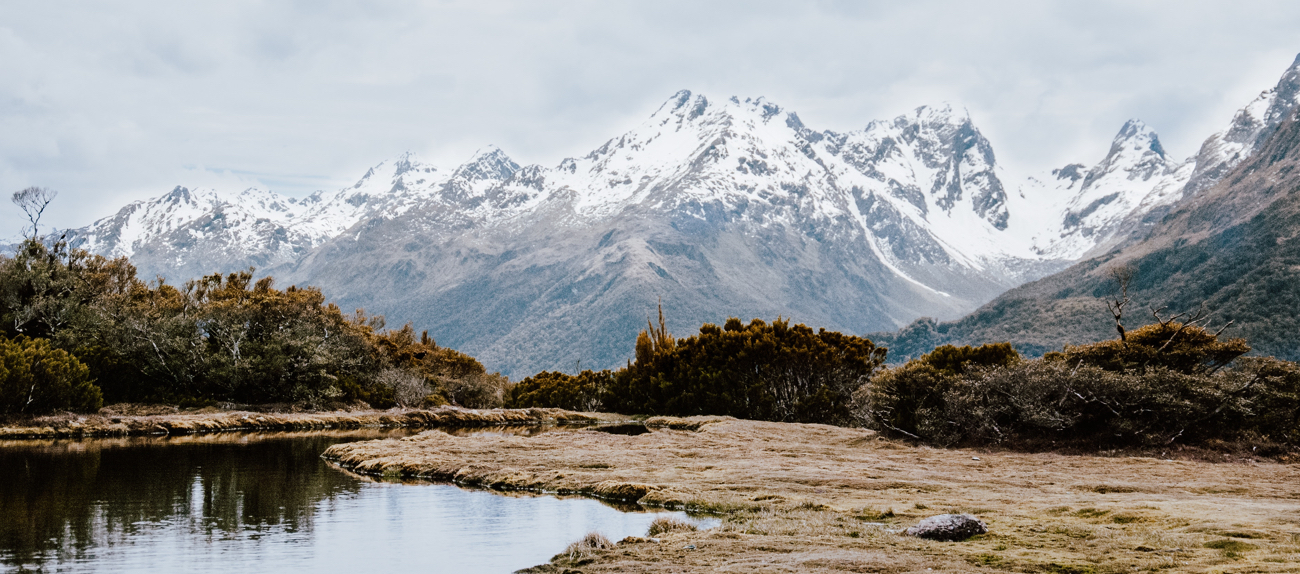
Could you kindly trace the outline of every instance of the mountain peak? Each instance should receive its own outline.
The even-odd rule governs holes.
[[[948,102],[941,102],[934,105],[923,105],[916,108],[913,112],[913,118],[919,121],[929,123],[956,124],[966,123],[972,121],[966,108],[955,108]]]
[[[694,94],[689,90],[683,89],[674,94],[651,116],[652,119],[659,117],[663,114],[669,114],[687,120],[691,120],[703,115],[710,103],[703,94]]]
[[[413,152],[408,150],[397,156],[394,160],[394,177],[398,176],[409,171],[417,169],[422,163]]]
[[[1163,158],[1166,156],[1165,151],[1159,141],[1157,133],[1140,119],[1130,119],[1122,127],[1114,138],[1110,154],[1112,155],[1128,150],[1144,153],[1148,151],[1153,152]]]
[[[457,168],[455,175],[474,181],[489,179],[506,180],[521,167],[499,148],[494,145],[488,145],[483,148],[477,150],[465,164]]]

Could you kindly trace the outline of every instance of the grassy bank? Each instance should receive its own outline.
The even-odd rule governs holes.
[[[434,430],[412,437],[335,445],[325,456],[352,471],[390,477],[420,477],[494,489],[582,494],[715,513],[724,520],[719,528],[701,532],[678,531],[660,535],[660,543],[635,539],[586,553],[577,562],[561,557],[535,571],[628,572],[744,571],[749,572],[904,572],[912,571],[1111,572],[1153,571],[1300,572],[1300,466],[1244,457],[1229,462],[1145,457],[1010,453],[921,447],[883,439],[871,431],[812,424],[767,423],[718,418],[656,419],[653,433],[622,435],[590,430],[555,431],[530,437],[494,435],[456,436]],[[989,523],[990,533],[961,543],[932,542],[898,535],[897,531],[933,514],[958,511],[976,514]]]
[[[461,427],[588,423],[622,420],[626,417],[541,408],[476,410],[451,407],[432,409],[399,409],[325,412],[269,413],[208,408],[192,412],[164,412],[175,409],[147,408],[138,413],[116,412],[111,407],[96,415],[78,415],[70,414],[15,420],[0,426],[0,439],[74,438],[155,435],[182,435],[236,431],[299,431],[328,429]]]

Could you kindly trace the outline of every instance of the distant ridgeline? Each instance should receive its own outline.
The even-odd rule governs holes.
[[[1009,178],[976,120],[958,106],[927,106],[851,129],[818,129],[768,99],[714,97],[683,91],[671,97],[640,124],[583,155],[547,165],[520,165],[499,149],[486,149],[459,166],[435,166],[406,154],[378,164],[348,187],[296,199],[253,188],[234,191],[182,187],[123,207],[114,215],[67,233],[71,244],[105,256],[128,255],[144,277],[163,275],[177,283],[206,274],[256,268],[286,283],[317,286],[346,309],[359,307],[428,328],[440,340],[515,378],[576,363],[611,369],[625,362],[646,310],[661,300],[671,326],[680,332],[733,317],[792,317],[831,330],[855,334],[898,329],[918,317],[959,318],[1018,285],[1133,243],[1174,212],[1201,199],[1241,161],[1263,155],[1261,145],[1300,101],[1299,60],[1186,159],[1169,156],[1153,129],[1134,119],[1121,126],[1104,155],[1020,179]],[[1096,340],[1109,332],[1091,300],[1103,283],[1054,280],[1001,299],[960,325],[912,329],[935,340],[1011,341],[1024,352],[1038,354],[1072,341]],[[1154,297],[1179,282],[1226,281],[1237,268],[1188,268],[1217,256],[1209,245],[1201,256],[1177,251],[1168,262],[1144,262],[1134,285],[1141,303],[1193,307],[1205,300],[1226,315],[1231,295]],[[1281,353],[1282,324],[1245,333],[1262,351]],[[896,338],[886,346],[915,357],[934,346]]]
[[[51,247],[35,239],[24,242],[14,257],[0,256],[0,415],[34,415],[60,410],[93,411],[105,402],[161,402],[185,405],[228,403],[293,403],[318,408],[363,402],[375,407],[452,403],[476,407],[499,406],[508,380],[490,373],[474,358],[437,345],[426,335],[417,337],[409,324],[399,330],[384,330],[383,317],[344,313],[314,288],[275,289],[269,276],[253,283],[251,271],[203,277],[180,286],[143,283],[125,257],[110,259],[54,242]]]
[[[1151,317],[1152,308],[1193,312],[1204,305],[1219,325],[1233,324],[1224,332],[1249,340],[1256,353],[1291,360],[1300,359],[1300,127],[1297,107],[1274,128],[1262,132],[1258,150],[1223,176],[1219,183],[1181,201],[1146,232],[1120,248],[1083,261],[1063,271],[1008,291],[960,320],[945,323],[924,318],[896,332],[870,334],[870,338],[891,349],[891,359],[916,357],[939,345],[1009,341],[1022,353],[1037,356],[1060,348],[1067,342],[1098,341],[1115,335],[1115,325],[1103,302],[1118,295],[1126,285],[1130,313]],[[1114,276],[1121,269],[1128,278],[1122,285]]]

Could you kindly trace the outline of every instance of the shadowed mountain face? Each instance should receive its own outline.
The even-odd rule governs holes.
[[[1206,140],[1197,156],[1181,162],[1167,157],[1155,132],[1136,119],[1122,126],[1105,157],[1095,165],[1073,164],[1027,179],[1012,178],[998,166],[992,146],[965,113],[947,106],[927,107],[850,132],[813,131],[791,112],[761,98],[717,100],[682,90],[641,124],[581,158],[567,158],[554,167],[521,166],[493,147],[452,170],[425,164],[407,154],[375,166],[350,188],[294,199],[255,189],[235,193],[180,187],[161,197],[129,205],[114,216],[68,233],[73,244],[97,253],[130,256],[144,277],[163,276],[175,284],[204,273],[238,271],[252,266],[284,283],[314,284],[346,308],[363,307],[396,323],[413,322],[445,344],[479,357],[488,367],[518,377],[544,369],[617,366],[631,356],[636,333],[662,300],[672,330],[683,334],[730,316],[792,319],[815,326],[857,333],[898,328],[921,316],[955,319],[1013,287],[1064,268],[1075,261],[1132,244],[1182,203],[1197,199],[1265,142],[1300,97],[1300,59],[1279,83],[1237,114],[1228,128]],[[1042,337],[1039,347],[1058,347],[1057,339]]]
[[[1218,183],[1182,201],[1139,241],[1101,256],[1088,259],[1064,271],[1009,291],[957,322],[918,321],[896,333],[880,334],[875,338],[890,348],[893,360],[916,356],[944,343],[971,344],[1009,340],[1024,352],[1036,354],[1059,348],[1063,343],[1082,343],[1111,338],[1117,334],[1103,298],[1116,296],[1116,282],[1108,271],[1125,266],[1135,273],[1128,292],[1132,298],[1126,322],[1130,328],[1153,321],[1151,309],[1167,309],[1166,313],[1194,311],[1204,303],[1220,325],[1233,321],[1224,334],[1246,338],[1256,353],[1297,361],[1300,355],[1300,249],[1300,110],[1295,110],[1270,129],[1253,154],[1224,175]]]

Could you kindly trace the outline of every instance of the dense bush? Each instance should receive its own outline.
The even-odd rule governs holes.
[[[636,361],[616,373],[605,400],[606,408],[616,412],[673,415],[719,414],[759,420],[848,424],[853,421],[849,406],[852,393],[883,363],[885,352],[863,338],[797,325],[779,319],[770,324],[756,318],[747,325],[732,317],[721,327],[706,323],[697,335],[677,341],[665,332],[661,313],[659,329],[652,325],[637,338]]]
[[[1109,340],[1091,344],[1066,347],[1064,351],[1044,354],[1045,360],[1062,362],[1072,365],[1080,364],[1089,365],[1116,372],[1144,372],[1149,368],[1162,368],[1189,374],[1216,371],[1251,349],[1243,339],[1218,340],[1218,336],[1199,326],[1170,321],[1147,325],[1128,333],[1124,340]]]
[[[608,370],[597,371],[585,370],[575,376],[560,372],[545,371],[524,379],[513,386],[508,393],[505,403],[510,408],[536,407],[559,408],[578,411],[598,411],[603,409],[607,394],[614,381],[614,374]]]
[[[405,394],[396,401],[405,406],[433,406],[449,403],[472,408],[496,408],[502,406],[506,392],[511,385],[507,378],[497,373],[489,374],[478,360],[455,350],[439,346],[424,332],[416,339],[414,330],[409,324],[398,330],[392,330],[372,336],[370,340],[382,364],[406,373],[408,378],[404,384]],[[421,382],[413,382],[412,377]]]
[[[276,289],[270,276],[254,282],[252,270],[225,275],[213,274],[176,287],[162,282],[147,284],[135,277],[135,270],[125,258],[109,259],[67,247],[66,243],[27,240],[13,257],[0,257],[0,333],[12,337],[20,335],[42,339],[82,360],[109,401],[194,403],[215,401],[245,403],[292,402],[312,406],[363,401],[381,408],[401,404],[436,404],[448,402],[477,407],[500,406],[508,380],[488,372],[474,358],[436,345],[426,334],[417,339],[411,326],[385,332],[383,318],[344,313],[316,288]]]
[[[36,415],[65,410],[84,412],[98,409],[103,404],[100,390],[90,381],[89,369],[66,351],[52,348],[48,340],[19,337],[12,339],[0,336],[0,414]]]
[[[1084,363],[1055,360],[1028,360],[1007,365],[972,367],[959,374],[947,374],[913,363],[881,373],[859,392],[860,413],[868,426],[941,444],[1004,444],[1021,447],[1052,442],[1096,447],[1196,443],[1212,440],[1250,440],[1300,445],[1300,369],[1295,364],[1273,359],[1242,359],[1236,367],[1215,372],[1183,372],[1162,366],[1149,366],[1141,372],[1119,372]]]
[[[873,427],[917,437],[935,434],[931,427],[942,415],[950,388],[959,376],[973,368],[1015,365],[1021,361],[1019,354],[1007,343],[994,343],[977,347],[944,345],[902,366],[884,370],[855,392],[854,402],[860,417]]]

